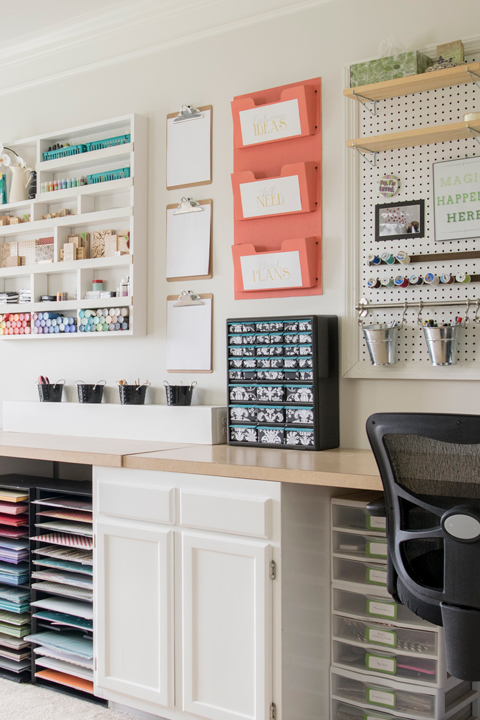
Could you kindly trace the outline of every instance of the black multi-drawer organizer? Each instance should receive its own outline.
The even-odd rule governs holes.
[[[300,316],[227,319],[228,415],[228,442],[233,445],[322,450],[339,447],[338,364],[338,320],[337,316]]]

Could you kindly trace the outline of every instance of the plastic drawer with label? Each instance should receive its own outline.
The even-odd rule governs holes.
[[[409,654],[445,658],[445,650],[443,629],[430,626],[435,629],[431,631],[410,628],[396,627],[391,625],[360,620],[335,614],[332,618],[332,634],[333,638],[386,650],[390,649]]]
[[[347,670],[332,668],[331,673],[331,690],[332,698],[352,702],[365,707],[390,712],[402,717],[413,718],[430,718],[434,720],[443,720],[450,714],[456,713],[463,702],[467,706],[475,697],[471,683],[450,678],[446,689],[440,689],[396,681],[389,678],[378,677],[372,678],[362,673],[357,673]]]
[[[344,557],[350,557],[362,560],[374,560],[381,563],[386,563],[387,559],[387,538],[364,535],[334,530],[332,532],[332,552],[336,555],[340,555]]]
[[[359,560],[359,561],[336,557],[332,557],[332,580],[349,583],[369,586],[387,588],[387,568],[385,564],[380,564]]]
[[[435,626],[420,618],[403,605],[395,602],[389,595],[385,596],[370,594],[371,588],[367,587],[359,588],[359,592],[355,592],[339,587],[339,583],[334,583],[332,589],[332,604],[333,612],[366,620],[386,621],[398,626],[415,627],[421,627],[432,630]]]
[[[382,498],[384,494],[364,491],[356,491],[340,498],[332,498],[332,527],[347,530],[379,533],[384,535],[386,531],[386,517],[371,516],[367,509],[367,505],[371,502]]]
[[[345,667],[350,670],[362,672],[367,672],[373,676],[381,676],[388,677],[414,684],[430,685],[434,687],[445,687],[448,679],[443,659],[434,658],[418,655],[404,654],[397,649],[391,650],[361,646],[333,639],[332,646],[332,661],[334,665]]]
[[[376,711],[370,711],[366,712],[364,708],[352,704],[348,704],[337,700],[332,700],[332,720],[391,720],[391,713],[384,713]],[[450,720],[477,720],[478,714],[475,708],[476,703],[469,703],[448,716]],[[410,718],[414,718],[411,714]]]

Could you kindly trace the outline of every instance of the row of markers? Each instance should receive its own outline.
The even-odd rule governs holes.
[[[382,279],[373,277],[368,279],[367,284],[370,289],[389,288],[404,288],[408,286],[435,285],[439,285],[443,284],[448,285],[455,283],[463,284],[467,284],[480,278],[479,276],[472,276],[463,272],[456,275],[447,273],[439,275],[432,273],[428,273],[424,276],[418,275],[412,275],[408,277],[399,275],[394,278],[384,278]]]

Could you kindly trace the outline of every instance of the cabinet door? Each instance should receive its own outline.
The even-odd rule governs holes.
[[[210,720],[265,720],[268,716],[271,700],[272,582],[269,577],[270,546],[246,541],[212,539],[185,532],[182,536],[182,618],[183,710]]]
[[[95,612],[98,654],[98,669],[96,675],[96,686],[163,706],[173,705],[173,531],[161,528],[148,529],[143,525],[126,521],[111,523],[100,521],[96,526]],[[108,691],[102,694],[108,698]]]

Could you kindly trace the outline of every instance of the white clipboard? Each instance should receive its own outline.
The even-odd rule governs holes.
[[[193,304],[174,307],[179,300],[179,296],[167,296],[167,372],[178,373],[212,373],[212,334],[213,294],[200,294],[201,304]]]
[[[167,230],[166,271],[166,279],[170,282],[189,279],[212,279],[211,247],[212,243],[212,225],[213,207],[212,200],[202,200],[195,204],[203,210],[196,212],[187,212],[176,214],[178,206],[173,204],[167,206],[166,219]]]
[[[174,121],[180,113],[172,113],[167,116],[167,190],[208,184],[212,183],[212,119],[213,107],[210,105],[198,108],[203,117],[193,117],[182,122],[175,123]]]

